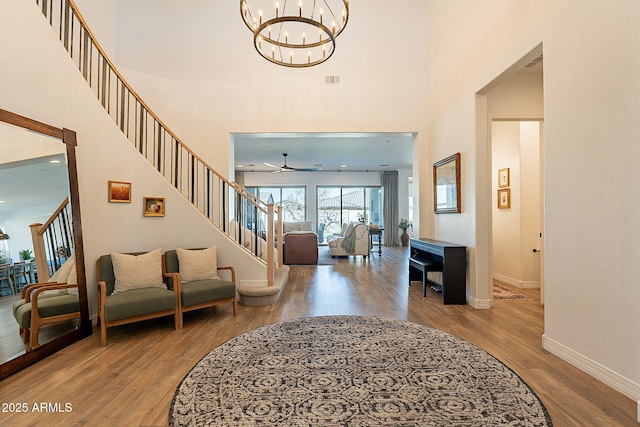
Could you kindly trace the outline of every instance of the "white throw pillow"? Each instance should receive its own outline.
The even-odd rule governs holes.
[[[49,280],[51,282],[63,283],[67,283],[68,278],[70,273],[75,270],[75,258],[72,256],[67,259],[63,264],[53,275]]]
[[[167,289],[163,281],[162,270],[162,251],[160,248],[153,251],[139,255],[133,255],[112,253],[111,257],[114,270],[115,284],[114,294],[134,289],[145,288],[153,288],[155,287]]]
[[[200,280],[207,280],[218,279],[217,268],[217,247],[214,246],[207,249],[199,250],[193,250],[178,248],[176,250],[179,263],[179,272],[181,280],[184,283]]]
[[[74,268],[73,268],[70,273],[68,277],[67,282],[69,284],[77,284],[77,272],[76,268]],[[75,287],[73,288],[69,288],[65,289],[69,294],[73,295],[77,295],[78,293],[78,289],[79,288]],[[75,263],[74,262],[74,267],[75,267]]]
[[[69,278],[70,274],[74,273],[74,277],[76,277],[75,264],[75,257],[71,255],[63,264],[50,278],[47,282],[64,283],[68,283]],[[68,293],[68,289],[64,289],[60,290],[50,290],[42,292],[40,295],[45,295],[63,293]]]
[[[311,232],[313,231],[312,226],[312,222],[310,221],[302,221],[300,222],[299,223],[299,231],[307,231]]]

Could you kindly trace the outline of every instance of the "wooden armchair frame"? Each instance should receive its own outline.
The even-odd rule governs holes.
[[[21,295],[26,304],[31,304],[31,315],[30,326],[27,330],[20,327],[20,332],[23,336],[23,340],[27,345],[27,352],[39,346],[39,333],[42,326],[48,324],[58,323],[64,321],[76,319],[80,319],[80,313],[79,304],[77,311],[53,316],[41,317],[38,308],[38,296],[47,291],[78,288],[78,284],[73,284],[50,282],[35,284],[29,284],[24,287]],[[57,296],[51,296],[52,299]]]

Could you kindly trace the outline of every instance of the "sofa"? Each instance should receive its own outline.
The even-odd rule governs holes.
[[[302,221],[298,222],[283,222],[283,260],[284,264],[293,265],[315,265],[318,261],[318,235],[312,230],[312,221]]]
[[[339,234],[333,234],[327,237],[328,244],[330,253],[332,257],[339,256],[354,256],[361,255],[365,258],[370,254],[370,244],[369,229],[366,224],[359,222],[351,222],[342,227],[344,231]]]

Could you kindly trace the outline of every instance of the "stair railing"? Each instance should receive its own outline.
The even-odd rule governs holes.
[[[224,178],[182,142],[158,117],[126,81],[97,41],[73,0],[36,0],[37,5],[62,42],[69,55],[107,113],[143,157],[197,209],[215,226],[252,254],[266,263],[276,260],[276,240],[281,246],[281,220],[278,220],[279,210],[275,205],[272,210],[263,202],[251,195],[241,186]],[[273,285],[274,278],[273,268],[268,266],[267,284]],[[278,265],[281,266],[282,251],[278,250]]]
[[[48,281],[50,278],[74,252],[74,243],[73,239],[71,206],[67,197],[44,224],[37,223],[30,225],[36,265],[36,269],[39,283]]]

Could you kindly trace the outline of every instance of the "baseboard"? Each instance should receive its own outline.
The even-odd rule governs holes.
[[[512,286],[522,289],[535,289],[540,288],[540,281],[524,281],[513,278],[496,273],[493,273],[493,279]]]
[[[591,360],[559,343],[543,335],[542,345],[544,350],[548,351],[597,379],[633,400],[640,402],[640,385],[592,360]],[[640,421],[640,405],[638,416]]]
[[[482,299],[471,298],[471,297],[467,295],[467,304],[476,309],[488,309],[492,308],[491,300],[489,299],[486,300]]]

